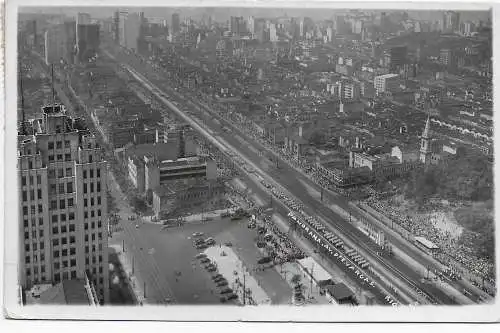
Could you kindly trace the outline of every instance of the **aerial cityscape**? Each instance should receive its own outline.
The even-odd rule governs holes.
[[[496,285],[493,165],[492,11],[448,11],[236,8],[200,8],[22,7],[18,15],[17,151],[19,258],[18,274],[19,304],[28,305],[189,305],[388,306],[493,304],[496,296]]]

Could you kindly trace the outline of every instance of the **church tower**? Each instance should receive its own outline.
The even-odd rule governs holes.
[[[420,161],[424,164],[430,164],[431,160],[431,156],[432,152],[431,147],[430,126],[430,117],[428,116],[424,130],[421,137],[420,157]]]

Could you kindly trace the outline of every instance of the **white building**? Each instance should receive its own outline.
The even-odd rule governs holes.
[[[397,74],[393,74],[389,73],[389,74],[382,75],[380,76],[376,76],[374,80],[374,86],[378,94],[395,91],[399,85],[399,75]]]
[[[19,285],[26,290],[37,284],[50,283],[56,284],[64,280],[85,279],[86,275],[95,287],[100,301],[105,303],[109,302],[107,203],[107,163],[104,159],[104,153],[81,120],[67,116],[62,105],[42,107],[42,117],[22,123],[19,130],[18,141],[19,215],[20,250]]]

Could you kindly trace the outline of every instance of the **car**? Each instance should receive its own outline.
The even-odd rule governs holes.
[[[225,288],[223,288],[220,292],[220,294],[228,294],[233,293],[233,290],[231,288],[227,287]]]
[[[200,259],[207,258],[207,255],[203,253],[200,253],[195,256],[196,259]]]
[[[204,243],[196,245],[196,249],[206,249],[208,246],[205,244]]]
[[[224,281],[228,281],[222,276],[219,277],[215,279],[214,278],[214,282],[218,283]]]
[[[228,247],[232,247],[232,243],[230,242],[225,242],[224,245]]]
[[[204,233],[202,232],[196,232],[192,234],[192,237],[199,237],[204,235]]]
[[[205,254],[205,257],[202,257],[200,261],[202,263],[210,263],[210,259],[207,258]]]
[[[213,272],[217,271],[217,268],[216,267],[212,265],[213,266],[209,266],[206,268],[208,272]]]
[[[206,245],[213,245],[215,244],[215,240],[212,238],[208,238],[210,239],[206,239],[205,242]]]
[[[137,225],[136,223],[135,228],[138,229],[139,227],[138,223]]]
[[[223,287],[228,285],[228,284],[227,280],[223,280],[219,282],[215,285],[218,287]]]

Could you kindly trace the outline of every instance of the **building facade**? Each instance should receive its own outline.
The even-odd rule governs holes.
[[[384,74],[386,75],[376,76],[374,80],[374,86],[377,93],[377,94],[381,94],[387,92],[391,92],[395,90],[399,85],[399,75],[397,74]]]
[[[56,283],[70,279],[84,279],[87,275],[96,288],[101,303],[109,302],[107,211],[107,163],[102,150],[81,120],[71,118],[66,114],[63,105],[45,106],[42,110],[42,118],[29,121],[21,124],[18,139],[18,171],[20,204],[19,209],[20,255],[19,282],[23,289],[29,289],[34,285],[41,283]]]

